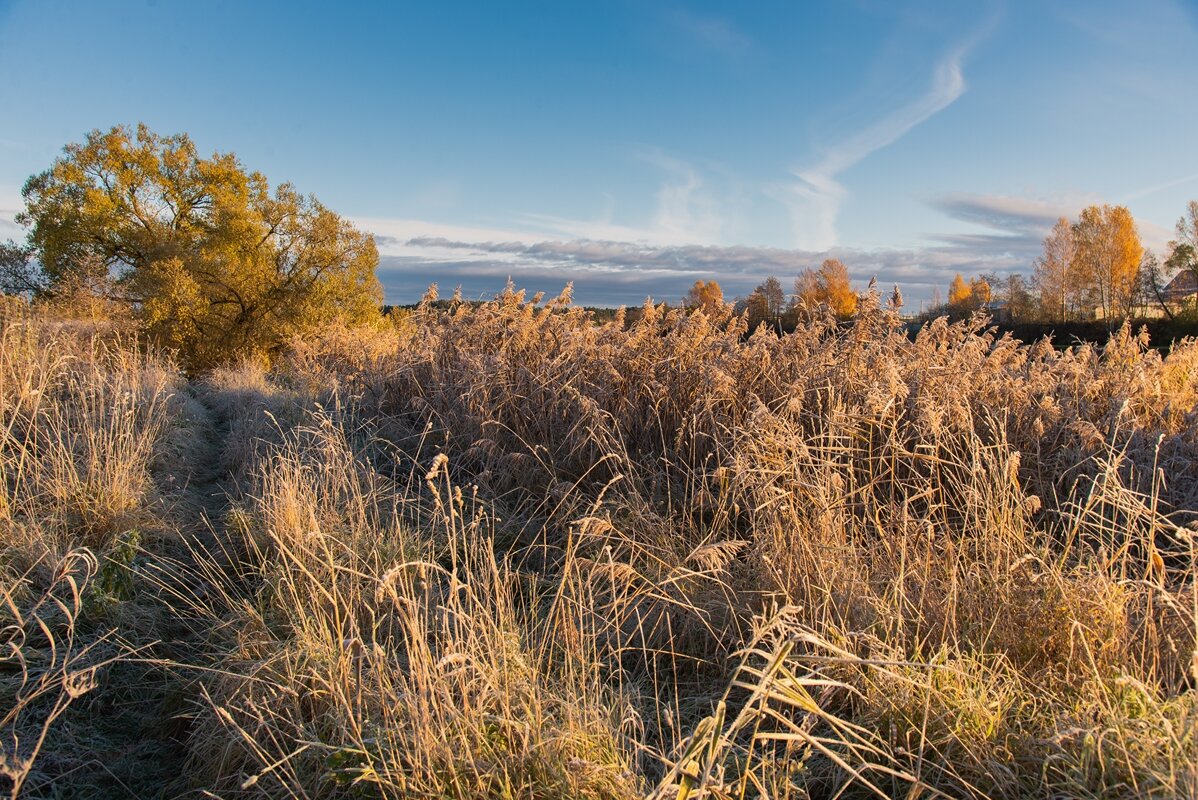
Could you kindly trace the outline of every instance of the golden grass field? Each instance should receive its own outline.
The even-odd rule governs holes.
[[[0,786],[15,797],[526,798],[1057,798],[1198,796],[1198,342],[1161,354],[1127,328],[1102,348],[1055,349],[997,337],[981,322],[931,323],[912,341],[874,297],[847,327],[815,319],[790,334],[746,333],[742,319],[647,307],[635,323],[596,323],[564,297],[543,304],[510,289],[492,302],[437,311],[427,304],[384,329],[326,331],[320,340],[296,341],[268,367],[250,363],[189,378],[116,323],[90,322],[9,302],[0,319]]]

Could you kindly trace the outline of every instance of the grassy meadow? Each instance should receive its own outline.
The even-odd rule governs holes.
[[[998,336],[981,320],[930,323],[912,340],[895,315],[867,296],[850,325],[817,316],[784,335],[747,331],[744,317],[646,306],[633,323],[511,290],[482,305],[421,306],[384,327],[336,327],[291,343],[277,358],[188,375],[125,326],[9,301],[0,316],[0,788],[14,797],[558,799],[1198,797],[1198,342],[1183,341],[1164,354],[1126,326],[1105,345],[1059,349]]]

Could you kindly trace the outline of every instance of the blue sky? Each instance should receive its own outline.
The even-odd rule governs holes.
[[[1137,218],[1146,244],[1160,250],[1187,201],[1198,197],[1198,9],[1193,2],[992,2],[530,3],[76,2],[0,1],[0,238],[22,234],[11,222],[22,183],[90,129],[143,121],[161,133],[187,131],[205,152],[230,151],[275,182],[288,180],[377,235],[389,301],[409,302],[431,281],[477,296],[497,290],[509,274],[522,286],[554,292],[573,279],[580,302],[637,304],[647,295],[675,301],[696,278],[720,280],[729,294],[746,293],[768,273],[788,280],[830,253],[843,259],[856,279],[901,284],[910,302],[928,298],[958,271],[1027,271],[1051,222],[1095,202],[1126,203]]]

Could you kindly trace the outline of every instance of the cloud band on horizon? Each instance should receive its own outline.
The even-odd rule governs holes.
[[[874,276],[882,286],[898,283],[913,304],[930,298],[936,287],[943,289],[958,271],[965,274],[1026,272],[1041,249],[1043,238],[1059,216],[1076,214],[1075,208],[1011,197],[956,194],[936,199],[934,206],[953,219],[986,228],[986,232],[929,235],[929,246],[909,249],[866,249],[862,248],[792,249],[743,245],[665,244],[579,238],[561,239],[526,233],[491,231],[489,238],[467,228],[458,236],[447,226],[429,226],[436,234],[398,236],[394,233],[419,231],[421,224],[411,221],[391,226],[391,236],[375,228],[382,256],[380,274],[392,302],[412,302],[434,281],[445,290],[461,284],[467,296],[483,296],[499,291],[509,276],[526,289],[556,291],[567,282],[574,281],[579,302],[598,305],[632,305],[649,296],[659,300],[677,301],[697,279],[720,281],[727,295],[746,295],[769,274],[788,282],[806,268],[817,267],[826,257],[843,260],[855,280],[863,284]]]

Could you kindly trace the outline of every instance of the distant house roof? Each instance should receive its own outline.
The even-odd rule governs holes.
[[[1174,298],[1182,298],[1187,297],[1198,292],[1198,278],[1192,270],[1183,270],[1170,281],[1164,289],[1164,293],[1167,297]]]

